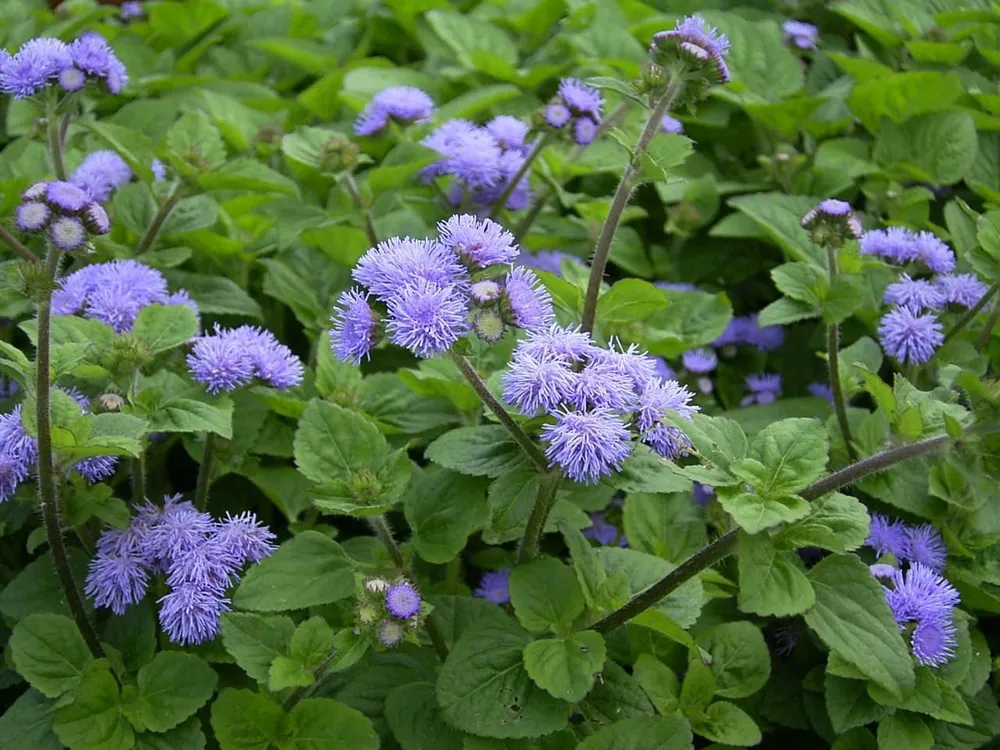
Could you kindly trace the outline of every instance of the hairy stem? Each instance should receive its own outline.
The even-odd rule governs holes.
[[[203,512],[207,509],[209,490],[213,470],[214,454],[216,438],[215,434],[211,432],[206,432],[203,449],[203,453],[198,475],[194,502],[197,509]]]
[[[416,577],[406,562],[384,515],[378,515],[368,519],[373,530],[384,546],[394,566],[398,572],[412,583],[416,583]],[[443,636],[437,625],[433,613],[425,619],[424,627],[432,643],[434,649],[440,661],[444,662],[447,658],[449,652]]]
[[[490,217],[496,217],[505,207],[510,196],[524,177],[530,170],[532,165],[547,145],[551,142],[552,136],[551,131],[541,137],[531,151],[525,158],[517,171],[508,182],[503,191],[491,208]]]
[[[831,323],[827,329],[827,349],[831,388],[839,427],[846,446],[848,456],[851,461],[857,460],[857,454],[853,444],[850,425],[847,413],[846,400],[844,396],[840,374],[839,361],[839,340],[838,327],[836,323]],[[828,245],[827,252],[831,287],[837,280],[839,273],[839,267],[836,248]]]
[[[353,175],[348,171],[344,176],[345,186],[357,206],[363,213],[365,224],[365,231],[369,241],[373,247],[379,244],[379,240],[378,235],[370,208],[363,200]]]
[[[977,350],[983,350],[988,346],[993,330],[1000,319],[1000,305],[998,305],[988,319],[976,342],[976,346]]]
[[[145,446],[143,446],[143,451],[138,458],[132,459],[131,464],[133,499],[137,506],[143,503],[146,498],[146,461]]]
[[[56,178],[61,181],[66,180],[67,176],[64,164],[62,149],[62,140],[60,136],[60,126],[57,116],[57,111],[59,94],[57,87],[49,87],[46,105],[46,125],[48,148]]]
[[[86,613],[83,600],[74,579],[62,533],[57,481],[53,455],[50,392],[51,342],[51,283],[55,278],[63,253],[54,246],[49,249],[46,267],[50,288],[39,298],[38,305],[35,399],[35,416],[37,428],[37,443],[39,504],[54,564],[70,610],[78,627],[94,657],[101,658],[104,654],[99,638]]]
[[[449,354],[467,380],[480,398],[490,409],[524,451],[539,471],[548,472],[548,465],[544,454],[534,442],[514,420],[504,408],[489,391],[485,383],[471,364],[463,355],[450,350]]]
[[[641,171],[643,156],[653,138],[661,129],[664,114],[668,111],[683,87],[683,78],[679,75],[674,75],[663,95],[655,105],[614,194],[609,212],[595,246],[582,320],[582,326],[585,331],[592,332],[594,325],[598,298],[612,243],[622,216]]]
[[[606,616],[591,627],[599,632],[608,632],[632,619],[664,598],[685,582],[735,552],[738,538],[738,528],[724,534],[700,550],[652,586],[634,597],[622,607]],[[953,440],[948,435],[939,435],[919,442],[888,449],[850,465],[821,479],[798,494],[805,500],[814,500],[876,472],[887,469],[903,461],[932,453]]]
[[[536,501],[528,520],[524,534],[519,545],[515,564],[525,563],[537,556],[546,523],[549,515],[556,502],[557,492],[562,479],[562,473],[557,470],[551,470],[539,476],[539,480]]]
[[[1000,289],[1000,282],[993,284],[983,295],[977,303],[960,318],[946,334],[942,346],[951,340],[983,310]]]
[[[36,263],[40,262],[38,256],[24,245],[16,238],[7,231],[4,227],[0,226],[0,241],[4,242],[10,249],[29,262]]]
[[[177,181],[167,197],[160,206],[140,240],[136,248],[136,254],[140,254],[150,249],[155,242],[166,220],[174,208],[183,196],[184,188],[182,181]]]

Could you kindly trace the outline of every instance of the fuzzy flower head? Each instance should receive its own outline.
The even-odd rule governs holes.
[[[879,257],[897,264],[905,264],[918,258],[914,233],[902,227],[888,227],[890,228],[866,231],[859,240],[859,247],[861,254]]]
[[[477,588],[473,594],[477,597],[486,600],[498,605],[504,604],[510,601],[509,582],[511,569],[501,569],[484,573]]]
[[[654,379],[649,381],[640,395],[636,415],[636,426],[643,442],[659,455],[673,459],[685,454],[690,447],[690,442],[681,430],[662,421],[668,414],[673,413],[685,420],[691,420],[699,408],[690,403],[695,395],[675,380]]]
[[[510,264],[519,256],[519,248],[513,234],[506,230],[499,224],[488,218],[480,219],[471,215],[454,215],[437,225],[441,243],[458,255],[461,260],[474,268],[483,269],[496,264]]]
[[[54,38],[42,37],[33,39],[23,44],[18,52],[12,56],[5,54],[0,60],[0,92],[22,99],[32,96],[40,92],[51,82],[56,81],[61,73],[72,65],[70,49],[64,42]]]
[[[405,627],[395,620],[387,619],[382,622],[379,627],[377,633],[377,638],[379,642],[384,648],[389,649],[395,648],[404,640],[406,633]]]
[[[46,230],[50,241],[60,249],[66,251],[76,250],[86,245],[89,235],[102,235],[110,232],[110,223],[105,212],[86,191],[71,182],[54,181],[35,184],[21,195],[24,201],[15,212],[15,222],[19,230],[27,232],[38,232]]]
[[[94,201],[103,202],[107,200],[115,189],[129,182],[133,176],[132,170],[118,154],[113,151],[98,151],[88,155],[81,164],[69,177],[70,182],[83,190]]]
[[[381,132],[392,120],[402,124],[424,121],[430,118],[434,111],[434,102],[423,90],[413,87],[399,86],[384,89],[375,95],[355,121],[355,134],[361,136],[371,136]]]
[[[388,301],[388,315],[387,330],[389,338],[393,343],[408,349],[418,357],[428,358],[445,352],[470,330],[467,298],[457,286],[438,286],[422,280],[417,283],[405,286]]]
[[[946,303],[945,296],[937,285],[925,279],[913,279],[905,273],[900,276],[898,281],[891,284],[885,289],[884,302],[906,308],[915,314],[919,314],[926,309],[934,310],[942,308]]]
[[[528,124],[517,118],[507,115],[500,115],[489,121],[485,126],[486,130],[491,134],[503,152],[514,151],[526,156],[530,149],[527,139],[530,128]]]
[[[588,412],[565,411],[558,413],[554,423],[543,425],[541,432],[542,439],[548,444],[545,453],[551,466],[561,468],[567,476],[577,482],[595,484],[604,476],[621,469],[623,463],[631,451],[631,436],[620,415],[611,409],[596,409]]]
[[[385,593],[385,602],[386,610],[394,617],[398,619],[409,619],[419,614],[421,603],[421,597],[414,587],[405,580],[389,587]]]
[[[978,277],[970,273],[963,274],[944,274],[937,276],[934,280],[934,284],[948,304],[955,304],[967,308],[973,308],[988,291],[988,286],[981,281]]]
[[[816,49],[819,31],[817,27],[811,24],[795,20],[791,20],[783,23],[783,29],[785,42],[792,45],[802,50],[812,50]]]
[[[652,52],[654,59],[662,63],[667,63],[674,58],[679,57],[698,67],[707,76],[709,84],[726,84],[732,79],[725,58],[729,50],[729,39],[709,25],[702,17],[696,15],[684,18],[673,29],[656,33],[653,38]]]
[[[15,213],[15,225],[19,231],[26,233],[40,232],[48,226],[53,214],[51,210],[45,203],[33,201],[26,201],[18,206]]]
[[[522,266],[517,266],[507,274],[504,284],[504,292],[501,302],[504,318],[510,324],[529,331],[545,330],[555,321],[550,294],[533,272]]]
[[[608,408],[621,412],[631,411],[636,406],[638,399],[632,380],[627,376],[606,363],[596,362],[588,365],[575,374],[573,388],[569,400],[570,404],[577,409],[584,410],[595,408]]]
[[[160,600],[159,622],[171,642],[182,646],[198,644],[212,640],[221,632],[220,618],[222,614],[230,610],[230,602],[228,598],[193,584],[188,584],[173,589]]]
[[[878,331],[880,342],[885,351],[900,362],[905,363],[921,364],[930,360],[936,350],[944,342],[944,335],[941,323],[933,314],[918,315],[906,307],[898,307],[882,317]]]
[[[834,402],[832,387],[829,383],[821,382],[816,382],[808,384],[807,391],[812,397],[821,398],[831,403]]]
[[[922,231],[915,236],[916,255],[919,262],[932,271],[939,273],[951,273],[955,267],[955,256],[953,251],[933,233],[926,231]]]
[[[872,513],[871,518],[869,535],[864,544],[875,550],[876,554],[880,556],[891,554],[899,560],[907,560],[908,550],[908,531],[906,526],[898,521],[892,521],[878,513]]]
[[[810,239],[819,246],[838,248],[848,239],[860,239],[863,231],[860,220],[855,216],[849,203],[835,199],[826,199],[805,214],[801,221],[801,226],[810,231]]]
[[[127,70],[111,49],[104,38],[95,32],[87,32],[75,40],[69,47],[73,67],[83,72],[90,78],[102,81],[110,93],[117,96],[128,82]]]
[[[526,416],[535,416],[543,412],[550,413],[574,397],[578,377],[566,360],[552,357],[538,356],[521,350],[516,352],[502,379],[504,399],[506,403],[516,407]]]
[[[276,548],[273,542],[276,536],[266,527],[259,523],[254,513],[247,511],[234,516],[227,514],[225,519],[218,523],[215,533],[215,540],[222,552],[223,556],[239,560],[241,564],[249,562],[255,564],[270,555]]]
[[[628,547],[628,542],[623,533],[615,526],[607,521],[603,513],[596,512],[588,514],[592,524],[588,528],[584,529],[583,534],[585,538],[595,541],[602,546],[611,546]]]
[[[611,340],[608,349],[593,347],[587,352],[592,363],[598,363],[606,366],[615,372],[624,375],[630,379],[636,392],[642,392],[655,377],[655,363],[634,344],[625,347],[619,340]]]
[[[575,78],[564,78],[560,83],[556,95],[544,111],[544,119],[552,128],[561,129],[568,125],[574,141],[580,145],[589,144],[593,139],[601,122],[601,114],[604,102],[599,90],[582,82]]]
[[[921,665],[935,667],[945,664],[953,658],[957,644],[957,630],[953,622],[953,613],[960,600],[957,590],[946,580],[933,570],[919,563],[914,563],[906,572],[896,571],[891,580],[891,586],[883,586],[886,599],[892,613],[901,630],[911,628],[910,641],[915,657]]]
[[[773,326],[759,327],[757,313],[746,316],[734,316],[721,336],[712,345],[718,347],[749,345],[763,351],[772,351],[779,348],[783,344],[784,338],[783,329],[779,326]]]
[[[528,336],[518,344],[513,358],[523,355],[531,356],[537,359],[556,359],[566,363],[579,363],[594,355],[596,349],[589,334],[583,331],[579,327],[571,328],[554,325],[546,330],[530,332]]]
[[[353,272],[354,279],[363,286],[367,287],[375,298],[386,303],[401,294],[402,288],[425,282],[429,286],[440,288],[464,285],[467,281],[467,273],[455,252],[436,240],[421,240],[395,237],[383,242],[366,252],[359,260]]]
[[[360,364],[362,360],[369,358],[371,350],[377,345],[380,320],[377,314],[370,306],[368,296],[355,288],[344,292],[339,299],[331,320],[330,341],[333,352],[341,361]]]
[[[741,400],[740,405],[743,407],[773,403],[782,394],[782,379],[780,375],[773,373],[765,373],[758,375],[750,375],[746,377],[745,382],[751,393]]]
[[[562,266],[564,261],[583,267],[583,263],[578,257],[559,251],[540,251],[533,253],[524,252],[519,256],[518,261],[521,265],[537,270],[545,271],[559,277],[563,277]]]
[[[273,388],[284,390],[298,385],[302,379],[304,369],[301,360],[277,340],[271,332],[251,326],[243,326],[233,329],[225,329],[216,325],[214,333],[196,338],[187,359],[189,371],[193,379],[204,384],[210,393],[235,390],[256,379]]]
[[[446,122],[422,140],[422,144],[442,154],[442,159],[424,170],[424,176],[428,179],[442,175],[451,175],[459,179],[468,188],[473,189],[495,185],[502,175],[501,164],[502,150],[489,131],[466,120],[457,119]]]
[[[695,373],[709,373],[716,369],[718,362],[718,357],[713,351],[706,349],[696,349],[687,351],[682,354],[682,362],[684,367],[688,372]]]
[[[142,3],[137,0],[127,0],[121,4],[119,12],[119,20],[126,21],[137,18],[141,18],[144,14]]]
[[[0,503],[5,502],[13,496],[19,485],[28,479],[29,473],[29,464],[20,457],[0,450]]]
[[[668,114],[663,117],[661,128],[666,134],[684,134],[684,128],[682,122]]]
[[[501,198],[511,182],[520,172],[526,158],[524,154],[517,150],[507,150],[502,153],[499,160],[500,176],[494,184],[477,186],[472,192],[471,196],[474,203],[481,208],[490,208]],[[522,210],[528,207],[533,196],[528,176],[525,172],[510,192],[503,207],[511,210]]]

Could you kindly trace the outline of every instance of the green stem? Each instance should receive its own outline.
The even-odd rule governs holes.
[[[37,444],[39,504],[55,568],[66,598],[67,604],[88,647],[96,659],[105,655],[99,639],[86,613],[83,600],[74,579],[63,537],[52,442],[51,409],[50,399],[51,385],[50,375],[51,361],[51,283],[55,278],[63,253],[53,246],[49,251],[46,266],[47,277],[50,286],[38,300],[35,400],[35,416],[37,428]]]
[[[480,398],[490,409],[524,451],[532,462],[540,472],[548,472],[548,463],[544,454],[534,442],[514,420],[499,402],[493,397],[485,383],[471,364],[463,355],[453,351],[449,351],[450,356]]]
[[[977,350],[983,350],[988,346],[993,330],[1000,319],[1000,306],[999,304],[988,319],[976,342],[976,346]]]
[[[57,115],[58,102],[59,96],[57,87],[49,87],[46,105],[46,127],[49,152],[55,174],[58,180],[65,181],[67,177],[62,154],[62,145],[60,135],[60,127]]]
[[[40,262],[38,256],[7,231],[4,227],[0,226],[0,241],[2,241],[13,251],[29,262],[36,263]]]
[[[954,338],[959,332],[980,313],[1000,289],[1000,281],[993,284],[974,306],[963,315],[946,334],[942,343],[944,345]]]
[[[536,501],[528,520],[524,534],[519,545],[516,560],[518,565],[528,562],[537,556],[547,520],[556,501],[558,489],[562,479],[562,474],[557,470],[550,470],[539,476],[539,480]]]
[[[663,118],[683,88],[683,75],[675,74],[664,93],[653,109],[615,192],[609,212],[597,241],[593,256],[591,271],[582,318],[582,326],[585,331],[592,332],[595,322],[597,303],[612,242],[627,204],[641,172],[644,154],[654,136],[661,130]]]
[[[507,183],[503,191],[491,208],[490,217],[496,217],[505,207],[510,196],[520,182],[529,171],[533,163],[552,139],[552,133],[548,132],[540,138],[534,147],[524,160],[517,171]]]
[[[840,374],[839,361],[839,338],[838,327],[836,323],[831,323],[827,329],[827,349],[831,388],[839,427],[846,446],[848,456],[851,461],[857,461],[857,453],[854,447],[847,413],[846,400],[844,396]],[[838,249],[828,245],[827,250],[830,280],[831,288],[835,283],[839,274],[839,267],[837,255]]]
[[[201,463],[198,474],[195,497],[195,506],[198,510],[203,512],[207,509],[209,489],[211,482],[211,476],[213,469],[214,453],[216,438],[215,434],[211,432],[206,432]]]
[[[394,566],[400,574],[412,583],[416,583],[416,577],[406,562],[384,515],[380,515],[367,518],[371,527],[385,548]],[[449,651],[443,635],[437,626],[433,613],[425,619],[424,626],[440,661],[444,662],[447,658]]]
[[[378,235],[370,208],[363,200],[353,175],[348,171],[344,176],[345,185],[349,193],[359,209],[363,212],[365,224],[365,231],[369,241],[373,247],[379,244],[379,240]]]
[[[734,529],[724,534],[703,548],[652,586],[634,597],[628,602],[590,627],[599,632],[608,632],[624,624],[657,603],[687,581],[736,551],[739,529]],[[953,441],[948,435],[939,435],[922,441],[886,450],[857,462],[823,478],[799,493],[803,499],[814,500],[874,473],[885,470],[903,461],[935,452],[942,446]]]
[[[182,181],[178,181],[174,185],[170,193],[160,206],[140,240],[136,248],[137,255],[149,250],[155,242],[166,220],[174,208],[183,196],[184,188]]]
[[[134,503],[138,506],[145,502],[146,496],[146,461],[145,446],[143,446],[143,451],[138,458],[132,459],[131,463],[132,477],[132,486]]]

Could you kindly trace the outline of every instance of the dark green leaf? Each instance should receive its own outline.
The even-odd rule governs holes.
[[[32,614],[20,620],[11,635],[8,647],[15,669],[37,690],[48,697],[56,698],[76,688],[93,658],[75,623],[66,616],[54,614]]]

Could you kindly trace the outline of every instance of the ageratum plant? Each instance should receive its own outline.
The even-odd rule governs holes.
[[[687,17],[669,4],[524,2],[501,4],[126,2],[7,0],[0,16],[0,750],[428,750],[785,747],[970,750],[997,742],[1000,588],[998,321],[1000,245],[996,15],[982,3],[919,0],[906,4],[731,3]]]

